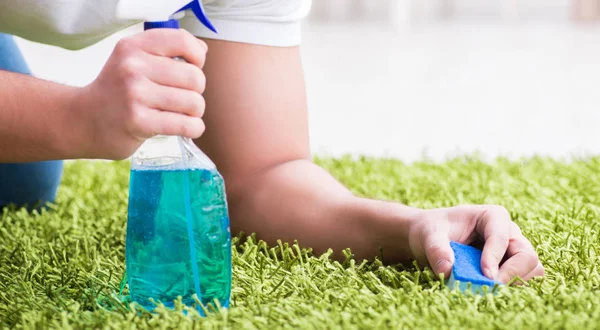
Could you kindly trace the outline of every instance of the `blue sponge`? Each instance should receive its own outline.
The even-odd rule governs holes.
[[[488,286],[488,292],[491,292],[491,290],[496,284],[501,285],[501,283],[490,279],[483,274],[480,266],[482,251],[476,248],[466,245],[460,244],[452,241],[450,244],[455,256],[455,260],[450,278],[447,284],[450,289],[454,289],[458,285],[460,291],[464,292],[470,288],[473,293],[483,294],[482,286]]]

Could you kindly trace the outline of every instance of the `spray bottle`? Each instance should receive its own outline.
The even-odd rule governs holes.
[[[132,300],[147,309],[152,310],[157,302],[172,308],[179,296],[185,305],[197,307],[201,314],[209,304],[226,308],[229,303],[231,288],[231,236],[224,181],[213,162],[188,138],[176,136],[156,136],[146,141],[133,155],[131,165],[126,246],[126,268],[129,290]],[[179,19],[185,10],[191,10],[206,27],[217,32],[206,16],[200,0],[121,0],[117,8],[117,16],[123,19],[145,20],[144,29],[163,28],[179,28]]]

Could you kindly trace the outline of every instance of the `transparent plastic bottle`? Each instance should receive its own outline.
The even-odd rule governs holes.
[[[148,309],[154,309],[153,300],[172,308],[173,301],[181,297],[184,304],[192,306],[196,303],[195,295],[203,306],[216,302],[222,307],[228,307],[230,298],[232,269],[231,260],[231,237],[224,180],[214,164],[190,139],[176,136],[158,136],[146,141],[132,156],[126,243],[126,265],[127,279],[132,300]],[[120,0],[117,6],[117,18],[144,21],[144,30],[160,28],[179,29],[178,19],[188,10],[192,11],[199,21],[217,34],[217,31],[206,15],[201,0]]]
[[[126,247],[126,264],[128,285],[132,300],[150,310],[155,307],[150,298],[169,307],[174,307],[173,301],[181,296],[184,304],[197,307],[194,294],[204,306],[217,301],[223,307],[228,307],[231,290],[231,236],[224,181],[214,164],[190,139],[173,136],[158,136],[146,141],[133,156],[131,166]]]

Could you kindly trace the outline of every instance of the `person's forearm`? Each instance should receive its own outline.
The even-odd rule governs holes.
[[[241,231],[248,234],[253,233],[270,244],[275,244],[278,239],[291,243],[296,240],[303,246],[312,248],[316,253],[322,253],[331,248],[339,259],[343,249],[350,248],[355,257],[370,259],[383,256],[385,263],[406,261],[413,257],[409,247],[408,237],[412,220],[417,218],[419,210],[398,204],[360,198],[353,195],[324,170],[308,160],[299,160],[282,164],[256,174],[241,187],[232,186],[229,191],[232,216],[232,227],[234,235]]]
[[[78,88],[58,84],[20,74],[0,70],[0,162],[25,162],[73,158],[74,150],[70,149],[74,144],[79,128],[69,125],[71,113]]]

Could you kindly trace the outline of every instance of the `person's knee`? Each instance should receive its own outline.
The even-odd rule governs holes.
[[[0,69],[7,71],[24,74],[31,74],[30,69],[25,60],[13,37],[11,35],[1,34],[0,32]]]
[[[4,164],[0,164],[0,207],[12,204],[19,206],[26,206],[35,207],[44,203],[53,201],[62,175],[63,165],[63,161],[49,161],[47,162]],[[0,34],[0,70],[4,70],[24,74],[30,74],[30,70],[22,54],[12,36],[4,34]]]
[[[57,190],[61,180],[63,169],[63,161],[50,161],[46,162],[5,164],[0,164],[0,207],[10,205],[34,207],[40,206],[49,202],[53,202],[56,196]]]

